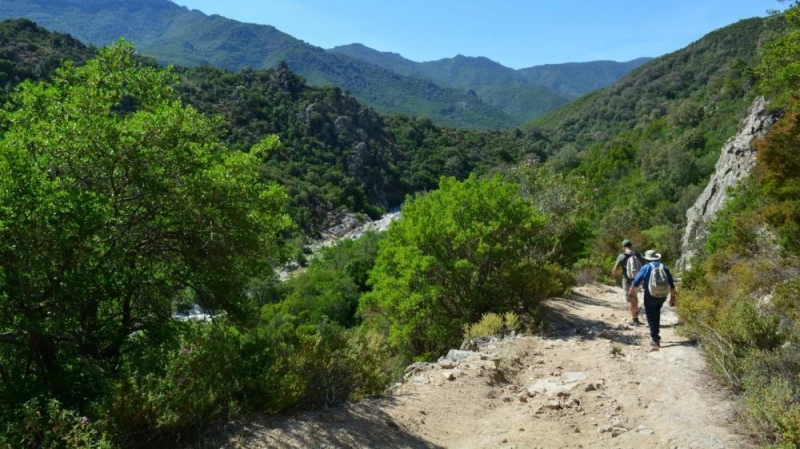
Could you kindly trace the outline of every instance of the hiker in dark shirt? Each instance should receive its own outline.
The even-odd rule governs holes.
[[[619,254],[611,273],[612,277],[616,277],[619,270],[622,269],[622,288],[625,299],[628,302],[631,315],[631,319],[628,325],[635,326],[642,325],[638,318],[638,297],[634,288],[632,295],[629,291],[633,277],[629,277],[627,266],[628,259],[633,255],[642,260],[642,255],[632,249],[632,242],[625,238],[622,242],[623,252]]]
[[[652,250],[645,251],[644,259],[648,262],[642,266],[637,275],[631,283],[629,293],[636,294],[636,288],[640,285],[644,285],[644,303],[645,311],[650,331],[651,341],[650,346],[655,349],[660,348],[661,337],[660,336],[660,319],[661,309],[666,299],[666,292],[663,297],[651,295],[651,273],[662,265],[668,282],[669,306],[673,308],[676,304],[676,291],[673,277],[667,267],[659,262],[661,255]]]

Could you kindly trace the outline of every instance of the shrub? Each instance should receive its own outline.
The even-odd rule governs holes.
[[[382,392],[389,383],[392,366],[389,354],[389,348],[385,338],[378,332],[362,328],[343,329],[337,325],[323,324],[315,333],[302,336],[296,353],[292,355],[293,361],[287,360],[288,365],[280,364],[285,369],[296,372],[296,377],[302,385],[302,394],[298,398],[298,405],[309,407],[334,404],[349,400],[354,400]]]
[[[800,370],[800,350],[793,344],[771,351],[758,351],[750,353],[743,361],[745,375],[743,379],[744,397],[744,411],[756,433],[760,435],[770,435],[779,448],[792,448],[800,446],[800,404],[797,399],[800,394],[800,380],[797,375]]]
[[[119,381],[113,385],[103,407],[123,438],[128,438],[134,435],[148,435],[145,440],[158,441],[163,438],[191,434],[188,430],[196,429],[213,420],[233,416],[243,407],[248,378],[256,374],[249,370],[243,356],[243,335],[232,326],[220,322],[191,324],[186,327],[178,340],[152,349],[142,356],[128,358],[124,363]],[[143,444],[139,437],[138,445]]]
[[[32,449],[45,448],[57,449],[61,448],[68,449],[78,448],[85,449],[108,449],[114,447],[105,429],[107,424],[103,421],[97,421],[81,415],[73,410],[66,409],[56,400],[39,398],[28,400],[18,412],[19,419],[0,428],[0,448],[5,449],[28,448]]]
[[[594,282],[611,282],[609,276],[610,268],[614,262],[611,258],[611,253],[602,256],[598,255],[594,255],[579,260],[571,267],[572,277],[575,285],[582,285]]]
[[[176,76],[142,63],[131,44],[121,43],[99,51],[98,56],[80,67],[68,63],[48,82],[21,84],[0,114],[0,272],[0,365],[4,374],[0,387],[0,416],[34,396],[54,397],[70,409],[103,399],[125,357],[145,352],[170,340],[174,329],[172,316],[174,301],[188,290],[204,308],[243,314],[249,304],[242,289],[252,277],[268,274],[285,253],[283,238],[292,227],[282,208],[288,199],[282,186],[260,182],[261,151],[278,146],[276,137],[266,138],[249,153],[227,150],[219,144],[221,122],[180,103],[173,88]]]
[[[407,357],[432,358],[459,341],[465,324],[473,322],[487,312],[503,312],[521,309],[534,310],[541,299],[565,289],[567,276],[559,267],[549,261],[546,255],[553,246],[552,237],[541,214],[527,201],[519,196],[519,186],[496,177],[480,181],[473,176],[461,183],[451,178],[442,178],[439,190],[408,200],[403,208],[403,219],[393,222],[382,241],[374,269],[370,273],[369,283],[374,289],[362,297],[359,305],[362,316],[375,321],[388,321],[389,340],[395,349]]]
[[[484,314],[479,322],[471,324],[464,324],[464,339],[467,340],[478,337],[485,336],[490,336],[502,333],[504,331],[518,330],[520,326],[519,316],[513,312],[507,312],[501,315],[493,313]]]

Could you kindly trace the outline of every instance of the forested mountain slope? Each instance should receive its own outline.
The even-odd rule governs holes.
[[[747,93],[753,82],[752,67],[759,54],[761,43],[776,33],[767,20],[756,18],[741,21],[710,33],[687,47],[651,61],[639,67],[610,87],[586,96],[579,101],[532,121],[530,125],[555,132],[558,145],[573,142],[582,145],[604,140],[618,133],[646,124],[675,111],[679,104],[688,103],[702,108],[705,116],[716,115],[718,104],[725,105]],[[721,134],[731,135],[729,128]]]
[[[485,57],[468,57],[460,55],[435,61],[423,62],[410,61],[395,53],[375,51],[358,43],[334,48],[328,51],[348,55],[404,75],[432,80],[443,86],[472,90],[485,102],[502,110],[509,115],[527,121],[556,108],[584,94],[608,86],[651,58],[642,58],[624,63],[609,61],[548,65],[516,70],[506,67]]]
[[[585,175],[598,190],[598,203],[610,211],[607,220],[607,251],[617,246],[620,235],[610,230],[619,226],[610,216],[636,224],[636,233],[647,232],[659,235],[659,246],[677,255],[678,235],[685,221],[685,213],[707,182],[723,142],[734,134],[753,97],[754,69],[763,42],[776,34],[775,22],[763,19],[747,19],[713,32],[683,49],[648,62],[608,88],[593,93],[533,121],[524,128],[529,132],[540,132],[547,138],[538,142],[546,145],[540,152],[552,155],[551,162],[561,170]]]
[[[81,63],[93,55],[94,51],[70,36],[58,33],[46,33],[43,29],[28,21],[13,21],[0,24],[0,87],[0,101],[5,101],[9,91],[16,85],[27,79],[37,79],[49,76],[64,60],[70,60]]]
[[[423,63],[408,61],[397,55],[383,54],[359,45],[340,47],[327,51],[298,40],[270,26],[242,23],[216,15],[208,16],[199,11],[180,7],[167,0],[131,0],[124,2],[97,0],[74,2],[66,0],[9,0],[0,4],[0,18],[28,18],[49,29],[67,33],[87,43],[104,47],[122,37],[133,42],[141,53],[155,57],[161,63],[188,67],[208,65],[235,71],[245,67],[256,69],[276,68],[280,61],[285,61],[292,71],[306,78],[310,85],[333,85],[350,92],[362,102],[383,113],[398,113],[429,117],[441,125],[463,128],[505,128],[522,123],[564,104],[582,94],[609,85],[645,60],[638,60],[622,63],[608,61],[536,67],[516,71],[485,58],[469,58],[461,56]]]
[[[541,88],[546,87],[559,97],[571,100],[590,92],[609,86],[636,68],[652,59],[648,57],[638,58],[628,62],[596,61],[576,63],[550,64],[514,70],[484,57],[471,57],[460,55],[433,61],[417,62],[409,60],[396,53],[378,51],[360,44],[351,44],[332,48],[331,52],[342,53],[396,72],[402,74],[431,79],[445,86],[468,88],[485,87],[502,87],[516,85]]]
[[[283,60],[293,71],[303,76],[313,85],[332,85],[351,92],[361,101],[384,113],[399,113],[427,116],[444,125],[466,128],[501,128],[513,125],[515,120],[460,89],[440,87],[429,80],[406,77],[343,55],[333,54],[294,38],[270,26],[242,23],[216,15],[208,16],[199,11],[181,7],[167,0],[130,0],[122,2],[91,0],[76,2],[65,0],[10,0],[0,3],[0,18],[28,18],[49,29],[70,34],[86,43],[105,46],[122,37],[133,42],[140,53],[155,57],[160,63],[184,66],[210,65],[235,71],[244,67],[259,69],[275,68]]]
[[[588,93],[608,86],[625,76],[636,68],[648,62],[654,58],[644,57],[625,62],[607,61],[594,61],[579,63],[548,64],[520,69],[523,74],[534,83],[549,87],[572,98],[584,95]]]
[[[575,97],[563,93],[530,80],[520,72],[503,66],[486,58],[476,58],[460,56],[434,61],[421,63],[408,60],[397,54],[377,51],[359,44],[331,48],[330,52],[347,55],[376,65],[403,75],[432,80],[440,85],[459,89],[474,93],[481,100],[501,110],[510,116],[518,119],[522,123],[567,103]]]
[[[285,68],[266,72],[247,70],[237,74],[213,68],[178,69],[184,82],[179,87],[189,102],[203,111],[225,116],[228,142],[234,148],[246,148],[267,133],[276,133],[282,138],[282,150],[273,154],[265,165],[265,174],[291,185],[304,223],[320,223],[327,211],[342,207],[374,215],[387,208],[396,207],[407,193],[434,188],[441,174],[464,178],[472,171],[486,172],[493,167],[513,164],[526,159],[543,160],[550,158],[556,168],[584,173],[603,193],[603,205],[625,204],[634,211],[643,208],[660,210],[658,221],[639,217],[642,230],[657,224],[680,226],[685,208],[694,200],[711,171],[722,142],[734,132],[738,120],[746,109],[758,43],[772,33],[763,19],[751,19],[720,29],[682,50],[647,63],[611,87],[585,97],[527,126],[523,131],[482,133],[439,128],[428,120],[398,117],[387,119],[374,114],[339,89],[311,88]],[[630,175],[640,181],[657,179],[666,186],[643,195],[625,194],[636,199],[629,203],[618,195],[634,187],[619,187]]]
[[[384,118],[339,88],[311,87],[284,65],[275,70],[245,70],[235,73],[205,66],[192,68],[176,68],[180,81],[177,88],[183,99],[203,112],[223,117],[224,140],[232,149],[246,150],[270,133],[281,138],[281,147],[269,154],[264,163],[263,174],[265,178],[278,180],[290,189],[293,214],[305,231],[313,233],[323,225],[329,212],[342,208],[375,216],[388,209],[399,206],[407,194],[435,188],[441,175],[455,176],[462,180],[473,172],[484,173],[493,167],[513,163],[531,154],[532,138],[522,133],[468,131],[437,127],[431,120],[400,116]],[[95,54],[94,50],[65,35],[49,32],[26,20],[0,22],[0,71],[6,80],[6,91],[11,90],[20,80],[47,78],[62,60],[73,60],[79,64]]]
[[[297,219],[306,231],[313,232],[323,224],[328,213],[342,208],[376,217],[382,212],[399,206],[407,195],[436,188],[442,175],[464,179],[472,173],[481,174],[529,158],[540,159],[542,155],[535,154],[533,144],[541,137],[518,132],[456,130],[436,126],[430,119],[401,116],[383,117],[338,88],[311,87],[286,67],[282,66],[275,70],[257,71],[246,69],[236,73],[209,67],[177,68],[181,82],[178,89],[184,101],[207,113],[223,116],[226,130],[225,140],[231,148],[245,150],[268,134],[275,134],[281,138],[281,146],[265,158],[263,170],[265,178],[278,180],[289,189]]]

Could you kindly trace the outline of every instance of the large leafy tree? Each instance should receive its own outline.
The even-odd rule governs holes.
[[[385,319],[391,343],[404,355],[427,357],[437,355],[454,343],[460,336],[463,325],[477,321],[485,312],[500,312],[534,307],[537,300],[551,294],[560,286],[556,268],[543,256],[555,245],[546,229],[545,218],[531,203],[520,195],[518,184],[504,181],[498,176],[479,181],[474,175],[462,182],[449,178],[442,178],[439,189],[407,201],[402,210],[403,218],[392,224],[380,246],[376,262],[368,281],[375,289],[363,297],[360,306],[362,313],[371,321]]]
[[[0,148],[0,378],[0,397],[13,401],[43,390],[67,402],[89,399],[99,380],[115,371],[121,356],[168,337],[175,298],[186,295],[212,311],[242,312],[246,303],[243,287],[253,275],[266,273],[284,254],[281,235],[292,225],[282,210],[286,195],[279,187],[259,183],[259,150],[277,143],[267,140],[250,153],[232,152],[218,144],[220,122],[181,104],[173,89],[175,78],[169,72],[139,65],[132,46],[122,42],[106,49],[84,66],[64,65],[51,82],[22,84],[2,113]]]

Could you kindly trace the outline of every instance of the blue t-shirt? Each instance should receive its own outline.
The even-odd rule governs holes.
[[[649,288],[649,283],[647,281],[654,266],[660,265],[661,263],[657,261],[651,261],[643,265],[632,282],[632,286],[638,287],[643,284],[645,293],[648,297],[650,295]],[[669,285],[673,290],[675,287],[674,280],[669,270],[666,265],[663,266],[667,276]]]

